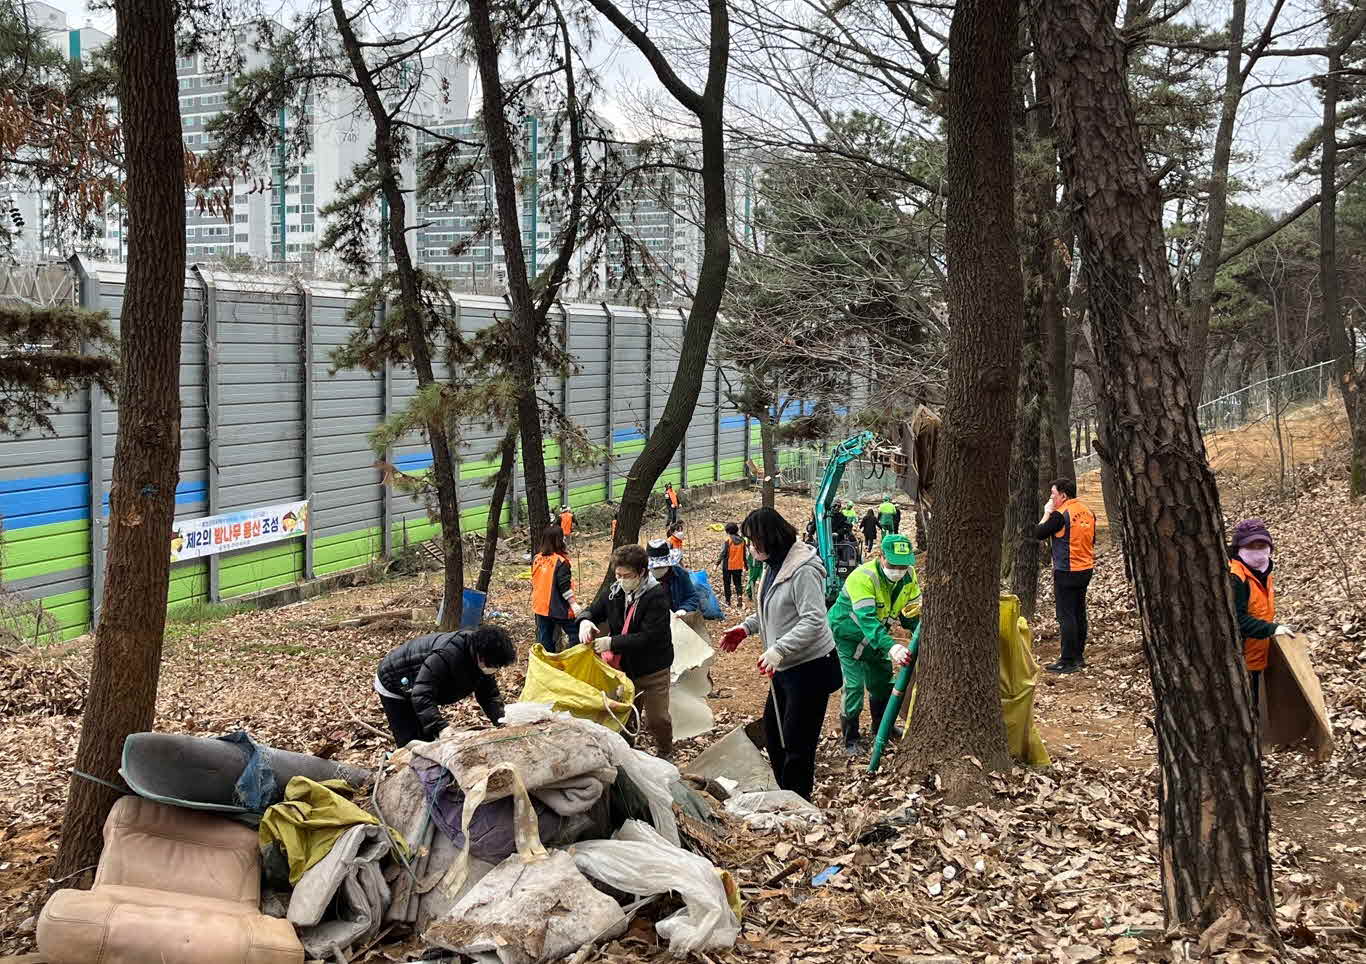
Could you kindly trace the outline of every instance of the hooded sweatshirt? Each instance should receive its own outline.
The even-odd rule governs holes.
[[[825,600],[825,569],[814,548],[803,543],[793,545],[775,573],[766,577],[756,610],[742,624],[748,634],[760,637],[767,648],[776,649],[782,656],[780,673],[824,656],[834,649],[835,643],[827,622]]]

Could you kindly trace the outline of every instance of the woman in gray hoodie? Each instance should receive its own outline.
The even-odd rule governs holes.
[[[825,606],[825,569],[813,547],[797,541],[797,530],[772,508],[761,508],[749,514],[742,526],[743,535],[750,541],[753,555],[764,563],[764,573],[758,588],[756,612],[724,634],[721,647],[732,653],[747,636],[759,635],[767,646],[758,660],[758,670],[773,678],[763,717],[769,756],[777,784],[810,800],[813,788],[816,752],[830,694],[842,686],[842,678]]]

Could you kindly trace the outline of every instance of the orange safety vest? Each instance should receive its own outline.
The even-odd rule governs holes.
[[[538,615],[557,618],[573,618],[574,614],[567,601],[555,589],[555,578],[558,567],[562,564],[566,566],[570,565],[569,559],[559,554],[538,554],[532,562],[532,597],[533,611]],[[571,577],[571,591],[574,583]]]
[[[560,514],[559,520],[562,531],[565,536],[569,537],[572,533],[574,518],[573,512],[567,510]]]
[[[673,508],[679,508],[679,499],[676,490],[669,488],[667,493],[670,503]]]
[[[727,570],[743,570],[745,567],[744,563],[745,557],[745,546],[743,541],[739,542],[732,540],[728,540],[727,551]]]
[[[1064,524],[1062,530],[1053,536],[1052,548],[1053,570],[1063,572],[1078,572],[1094,569],[1095,516],[1087,506],[1078,500],[1072,499],[1056,510],[1063,514]]]
[[[1245,583],[1249,589],[1248,614],[1266,622],[1275,622],[1274,573],[1268,573],[1265,586],[1240,559],[1231,559],[1230,569],[1234,576]],[[1270,642],[1268,638],[1259,639],[1245,638],[1244,645],[1246,666],[1249,671],[1263,670],[1267,667]]]
[[[682,550],[684,546],[683,539],[675,535],[676,536],[669,536],[668,539],[670,546],[676,549]]]

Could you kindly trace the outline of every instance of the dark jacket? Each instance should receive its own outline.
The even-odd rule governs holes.
[[[481,671],[473,653],[469,632],[432,633],[418,637],[390,651],[381,662],[376,673],[381,684],[389,692],[404,695],[409,699],[427,738],[433,740],[445,725],[439,707],[457,702],[473,694],[489,720],[496,724],[503,716],[503,704],[495,678]]]
[[[592,622],[605,634],[611,636],[611,650],[621,656],[621,668],[629,677],[636,679],[671,667],[674,659],[669,596],[663,585],[656,585],[644,591],[639,598],[629,632],[622,632],[626,614],[625,594],[615,583],[605,598],[600,596],[582,617]]]
[[[670,568],[667,583],[662,583],[668,590],[671,611],[695,612],[701,610],[701,596],[688,571],[681,566],[674,566]]]
[[[879,530],[879,523],[876,514],[871,511],[864,515],[860,523],[860,527],[866,540],[876,540]]]

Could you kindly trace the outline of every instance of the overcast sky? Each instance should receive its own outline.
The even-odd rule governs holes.
[[[1307,84],[1257,89],[1261,84],[1283,84],[1322,71],[1321,57],[1267,58],[1260,62],[1241,107],[1235,150],[1247,158],[1234,166],[1234,175],[1255,186],[1253,192],[1236,199],[1277,210],[1289,207],[1315,190],[1310,184],[1286,184],[1282,177],[1291,165],[1290,155],[1296,145],[1320,122],[1321,104],[1314,90]],[[656,81],[634,49],[604,30],[592,60],[606,76],[616,79],[622,86],[647,87]],[[67,13],[71,27],[87,23],[112,34],[115,20],[112,11],[89,12],[85,0],[43,0]],[[1318,11],[1314,0],[1289,0],[1282,14],[1279,32],[1313,21]],[[1228,0],[1197,0],[1192,13],[1209,24],[1225,18]],[[1249,4],[1249,40],[1258,31],[1271,0],[1253,0]],[[605,110],[612,121],[628,128],[621,133],[630,136],[627,111],[616,103]],[[1289,36],[1278,46],[1318,43],[1321,37]]]

